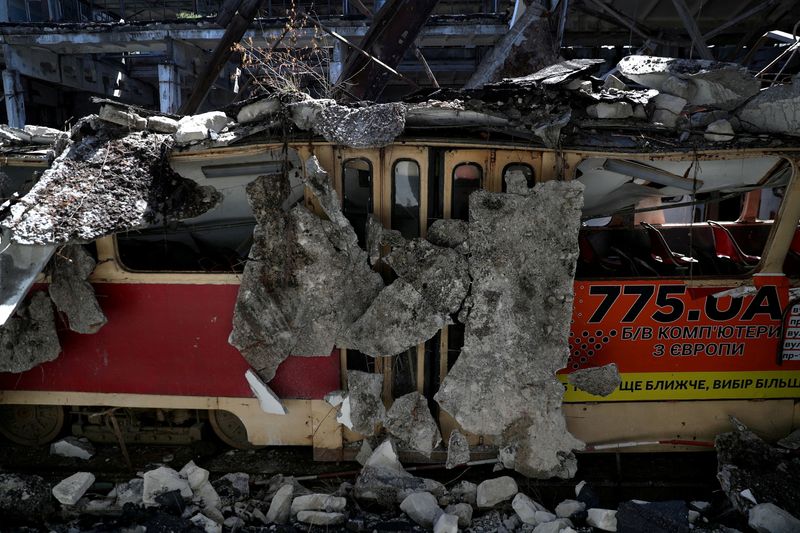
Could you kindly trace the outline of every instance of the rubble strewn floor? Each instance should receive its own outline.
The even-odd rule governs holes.
[[[560,409],[563,386],[554,379],[555,372],[564,367],[568,355],[565,349],[572,309],[572,282],[577,254],[577,238],[582,200],[580,184],[573,182],[547,182],[533,188],[527,196],[478,192],[470,196],[469,263],[472,285],[464,345],[460,356],[442,384],[435,399],[469,432],[496,436],[506,443],[519,445],[516,469],[535,472],[537,476],[566,475],[574,461],[573,449],[581,449],[583,445],[568,434]]]

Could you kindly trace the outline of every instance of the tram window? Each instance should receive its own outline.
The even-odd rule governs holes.
[[[391,228],[399,231],[406,238],[420,237],[420,168],[417,162],[412,160],[398,160],[394,165],[392,174],[393,182],[391,220]]]
[[[482,184],[483,172],[481,166],[475,163],[462,163],[455,166],[453,173],[452,201],[451,208],[451,218],[455,219],[468,220],[469,195],[473,192],[481,188]]]
[[[533,169],[530,165],[522,163],[512,163],[505,166],[502,173],[502,192],[506,192],[507,188],[506,179],[510,172],[518,171],[522,173],[526,179],[527,185],[530,188],[535,185],[535,177]]]
[[[370,162],[365,159],[351,159],[343,162],[343,212],[345,216],[351,223],[358,237],[359,244],[364,247],[365,241],[365,231],[368,215],[373,212],[372,199],[372,168]]]

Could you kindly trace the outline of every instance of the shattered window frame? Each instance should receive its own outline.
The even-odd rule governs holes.
[[[422,214],[421,208],[422,200],[422,185],[421,166],[419,162],[412,158],[401,158],[394,161],[392,165],[391,180],[391,229],[396,229],[406,238],[416,238],[421,236]],[[416,166],[416,187],[411,183],[412,173],[405,174],[408,188],[411,194],[408,198],[416,197],[416,206],[411,205],[404,205],[398,206],[397,201],[398,166],[403,163],[410,163]],[[402,211],[408,213],[413,207],[416,207],[416,216],[399,218],[397,214]],[[413,232],[406,231],[410,228],[409,220],[416,220],[416,225]]]
[[[482,165],[473,161],[467,161],[456,164],[453,168],[451,175],[452,184],[451,193],[451,219],[469,220],[469,196],[474,192],[483,189],[485,173]],[[477,180],[478,184],[477,188],[461,187],[456,186],[459,182],[464,183],[470,183],[477,178],[457,177],[457,172],[464,167],[472,167],[478,170],[478,175]],[[466,194],[462,196],[463,192],[469,190]]]
[[[351,157],[343,161],[341,165],[342,208],[343,214],[350,222],[356,232],[360,245],[364,246],[366,237],[366,223],[369,215],[374,213],[374,169],[372,163],[368,158],[362,157]],[[359,174],[365,170],[352,167],[348,167],[348,164],[355,163],[366,163],[366,171],[368,174],[367,201],[366,210],[362,212],[358,210],[352,213],[350,209],[351,205],[348,201],[348,171],[355,171],[359,173],[357,178],[360,182],[362,176]],[[358,189],[362,190],[365,188],[359,184]],[[362,208],[359,204],[357,207]]]

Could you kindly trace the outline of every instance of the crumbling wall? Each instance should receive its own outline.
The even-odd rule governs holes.
[[[476,192],[470,196],[469,267],[472,283],[462,352],[434,398],[469,432],[497,436],[500,441],[517,446],[517,470],[539,477],[574,475],[576,466],[572,450],[582,448],[582,443],[568,434],[561,409],[563,387],[555,378],[555,372],[564,367],[568,358],[567,344],[573,300],[573,280],[577,255],[577,240],[582,202],[582,187],[579,183],[550,181],[536,186],[525,195]]]

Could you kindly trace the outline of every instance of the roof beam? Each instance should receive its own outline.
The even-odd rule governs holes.
[[[707,46],[696,22],[684,0],[672,0],[674,6],[683,23],[685,28],[691,39],[694,47],[702,59],[713,60],[714,58],[711,52]]]

